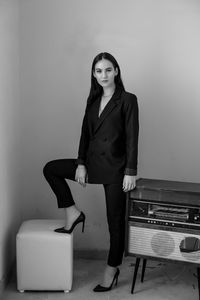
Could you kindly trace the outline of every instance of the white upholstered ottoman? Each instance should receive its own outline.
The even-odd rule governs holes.
[[[34,220],[30,220],[23,222],[18,232],[16,240],[17,271],[17,288],[21,293],[25,290],[58,290],[62,290],[66,292],[70,291],[72,287],[73,265],[73,234],[63,234],[54,232],[54,229],[60,227],[64,226],[63,221],[61,220],[47,220],[49,219],[41,220],[38,219]]]

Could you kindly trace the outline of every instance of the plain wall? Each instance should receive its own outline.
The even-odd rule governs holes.
[[[21,220],[20,183],[20,166],[19,162],[20,148],[20,109],[19,86],[19,41],[18,24],[19,18],[18,5],[18,1],[14,0],[1,0],[0,3],[0,119],[1,123],[0,130],[0,211],[0,293],[4,286],[7,276],[15,257],[15,236]]]
[[[20,0],[21,88],[21,166],[23,175],[20,179],[22,184],[23,219],[43,217],[63,218],[63,211],[57,209],[56,200],[42,174],[42,168],[47,161],[58,158],[77,157],[80,129],[90,85],[90,73],[91,63],[95,55],[102,51],[109,51],[118,59],[126,89],[138,96],[140,112],[139,165],[138,176],[172,180],[200,182],[200,146],[199,131],[200,109],[200,62],[199,58],[200,48],[200,2],[196,0],[112,0],[108,1],[86,0]],[[75,249],[108,249],[108,239],[103,190],[101,186],[90,185],[85,189],[74,183],[70,183],[77,204],[87,215],[86,231],[83,236],[78,228],[75,232]]]

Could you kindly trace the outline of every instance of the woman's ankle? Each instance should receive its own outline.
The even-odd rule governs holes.
[[[103,278],[101,284],[102,286],[107,287],[112,283],[113,278],[116,273],[117,269],[117,267],[113,267],[108,265],[107,264],[104,270]]]
[[[73,206],[72,206],[65,208],[65,226],[64,226],[66,230],[70,229],[70,228],[75,220],[77,219],[80,214],[80,212],[74,204]]]
[[[105,269],[105,272],[111,275],[113,274],[114,275],[116,273],[117,269],[117,267],[114,267],[107,265]]]

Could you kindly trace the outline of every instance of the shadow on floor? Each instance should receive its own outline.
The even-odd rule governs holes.
[[[141,269],[140,267],[134,293],[135,294],[131,295],[131,288],[133,272],[134,271],[135,259],[130,257],[124,259],[123,265],[119,268],[121,269],[118,286],[114,287],[112,291],[104,293],[94,293],[92,290],[100,281],[105,264],[102,260],[75,259],[74,264],[73,287],[70,293],[66,294],[63,292],[53,292],[43,291],[45,292],[28,291],[21,293],[18,292],[16,286],[16,276],[13,276],[1,298],[3,300],[68,300],[93,300],[97,299],[108,300],[180,300],[198,300],[198,285],[195,267],[179,264],[167,263],[163,263],[152,261],[147,261],[147,265],[143,284],[140,281]]]

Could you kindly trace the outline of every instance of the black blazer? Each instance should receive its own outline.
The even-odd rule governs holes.
[[[98,117],[100,102],[101,98],[97,98],[92,105],[87,106],[82,126],[78,155],[77,164],[83,164],[86,166],[88,174],[88,182],[105,184],[112,183],[118,183],[123,180],[124,174],[131,175],[137,175],[138,139],[139,126],[138,115],[138,107],[136,95],[117,89],[99,117]]]

